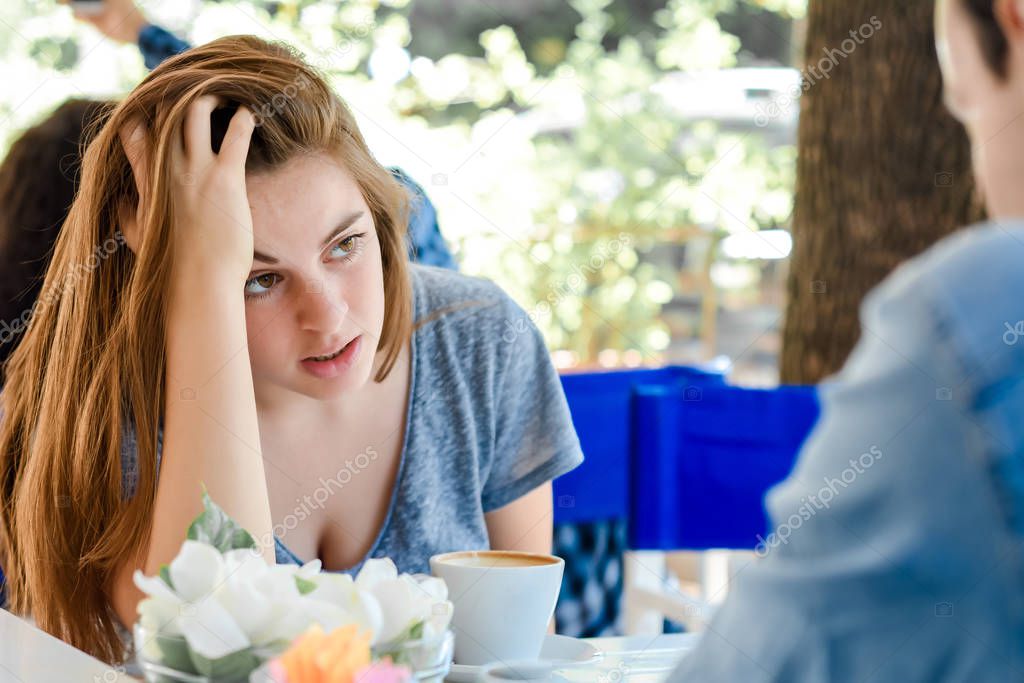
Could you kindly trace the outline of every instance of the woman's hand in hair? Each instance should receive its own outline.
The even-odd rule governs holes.
[[[94,3],[100,7],[93,11],[73,11],[75,18],[94,26],[104,35],[119,42],[128,43],[137,41],[141,30],[148,22],[133,0],[104,0]],[[61,4],[71,4],[70,0],[60,0]]]
[[[218,104],[218,97],[200,96],[190,107],[183,125],[183,135],[175,136],[171,149],[173,173],[170,179],[170,196],[173,204],[175,268],[184,267],[175,277],[202,275],[226,276],[241,289],[251,268],[254,248],[252,220],[245,184],[245,163],[255,122],[251,112],[240,106],[231,120],[218,153],[213,152],[211,137],[211,115]]]
[[[255,123],[251,111],[240,106],[231,119],[218,153],[212,150],[211,114],[221,101],[218,97],[207,95],[198,98],[190,105],[180,132],[170,139],[171,171],[167,183],[174,219],[174,261],[179,269],[176,277],[227,277],[227,285],[240,291],[252,265],[253,245],[252,221],[245,184],[245,161]],[[137,205],[122,207],[121,225],[128,247],[137,254],[141,245],[140,226],[145,225],[148,205],[153,199],[149,174],[151,167],[146,123],[135,119],[122,128],[119,135],[133,174],[139,199]]]

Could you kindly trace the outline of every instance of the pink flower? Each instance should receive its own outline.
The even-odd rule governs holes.
[[[354,683],[406,683],[411,680],[411,672],[407,667],[394,665],[390,658],[385,658],[371,664],[357,673],[354,678]]]
[[[279,659],[274,659],[269,662],[267,666],[267,673],[270,679],[274,683],[288,683],[287,673],[284,667],[281,663]]]

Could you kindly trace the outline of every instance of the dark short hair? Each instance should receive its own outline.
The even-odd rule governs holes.
[[[963,0],[964,5],[973,18],[983,56],[988,64],[1000,78],[1007,77],[1007,61],[1009,50],[1009,44],[995,16],[995,0]]]

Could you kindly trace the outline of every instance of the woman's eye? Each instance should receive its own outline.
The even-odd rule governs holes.
[[[248,295],[259,295],[266,294],[277,282],[279,278],[275,273],[265,273],[249,279],[245,285],[245,293]]]
[[[359,240],[362,235],[351,235],[336,243],[332,249],[333,255],[335,256],[346,257],[351,255],[357,250]]]

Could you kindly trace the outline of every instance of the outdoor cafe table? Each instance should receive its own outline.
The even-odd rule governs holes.
[[[0,609],[0,683],[136,683],[137,679],[118,673],[97,660],[51,636],[4,610]],[[588,640],[605,654],[600,663],[585,668],[559,671],[558,675],[571,682],[652,683],[663,681],[679,659],[693,646],[696,636],[684,634],[599,638]]]

